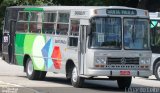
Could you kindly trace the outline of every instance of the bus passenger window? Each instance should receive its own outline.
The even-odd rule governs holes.
[[[33,22],[37,21],[39,13],[37,12],[31,12],[30,17],[30,21],[35,21]]]
[[[61,35],[67,35],[68,33],[68,24],[57,24],[57,29],[56,34]]]
[[[21,32],[27,32],[28,28],[28,23],[26,22],[17,22],[16,29],[16,31]]]
[[[59,13],[58,22],[69,23],[69,13]]]
[[[48,34],[55,34],[56,24],[56,18],[57,14],[55,10],[54,12],[45,12],[44,14],[43,27],[43,31],[41,32]]]
[[[77,36],[79,35],[79,20],[71,20],[71,30],[70,35]]]
[[[56,34],[61,35],[68,35],[69,21],[69,13],[59,13],[58,16],[58,20],[57,27]]]
[[[55,34],[55,28],[56,24],[50,23],[43,23],[43,33],[50,34]]]
[[[19,12],[18,21],[28,21],[28,18],[29,12]]]
[[[30,19],[29,28],[30,32],[35,33],[40,33],[42,29],[42,12],[31,12],[30,15]]]
[[[44,13],[44,22],[56,22],[56,18],[57,14],[56,13],[52,13],[48,12],[50,13]]]
[[[37,29],[37,23],[35,22],[31,22],[30,25],[30,32],[35,33],[40,33],[40,29]]]

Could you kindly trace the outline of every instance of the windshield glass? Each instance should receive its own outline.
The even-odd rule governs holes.
[[[124,21],[124,48],[127,49],[147,49],[151,48],[149,46],[149,23],[148,19],[141,19],[125,18]]]
[[[110,18],[105,17],[103,18],[93,18],[91,21],[91,30],[92,34],[90,36],[90,40],[91,42],[90,41],[91,48],[98,48],[113,49],[121,49],[121,18],[114,18],[108,17]]]

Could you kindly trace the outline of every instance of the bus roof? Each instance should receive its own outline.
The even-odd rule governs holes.
[[[45,10],[66,10],[79,9],[105,9],[103,8],[111,9],[109,8],[116,9],[129,9],[140,10],[144,10],[142,9],[135,8],[120,6],[11,6],[6,8],[43,8]]]
[[[65,10],[68,9],[66,10],[75,9],[96,9],[109,8],[114,8],[127,9],[125,8],[134,9],[138,9],[136,8],[127,7],[121,6],[11,6],[6,8],[32,8],[36,7],[39,8],[37,7],[42,8],[46,8],[44,9],[48,10],[46,9],[51,10],[49,9],[54,10],[52,9],[57,10],[61,10],[61,9]],[[142,10],[141,8],[140,10]]]
[[[112,15],[117,16],[121,15],[119,16],[127,16],[142,17],[149,18],[149,15],[147,10],[140,9],[127,7],[121,6],[11,6],[13,7],[8,7],[12,9],[15,8],[24,8],[24,11],[58,11],[56,10],[60,11],[64,11],[64,12],[66,11],[71,12],[71,18],[90,18],[90,17],[98,15],[99,16],[104,16],[108,15],[110,16]]]
[[[44,8],[44,10],[66,10],[79,9],[103,9],[105,8],[108,9],[110,8],[115,9],[113,8],[118,9],[130,9],[143,10],[141,9],[133,8],[121,6],[43,6],[39,8]]]

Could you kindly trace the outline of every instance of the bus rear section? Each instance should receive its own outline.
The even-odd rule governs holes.
[[[43,7],[26,8],[19,12],[16,25],[16,31],[14,39],[15,60],[18,65],[24,66],[24,70],[30,80],[41,80],[45,78],[47,71],[66,74],[66,78],[71,81],[72,85],[75,87],[83,87],[85,79],[102,79],[101,76],[105,77],[104,79],[118,80],[117,81],[119,88],[127,88],[131,85],[132,77],[141,76],[151,76],[151,58],[149,24],[149,16],[147,11],[139,9],[123,7],[98,7],[68,6],[41,6]]]

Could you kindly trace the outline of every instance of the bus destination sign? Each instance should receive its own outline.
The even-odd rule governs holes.
[[[136,10],[126,9],[107,9],[106,12],[107,14],[114,15],[137,15],[137,11]]]

